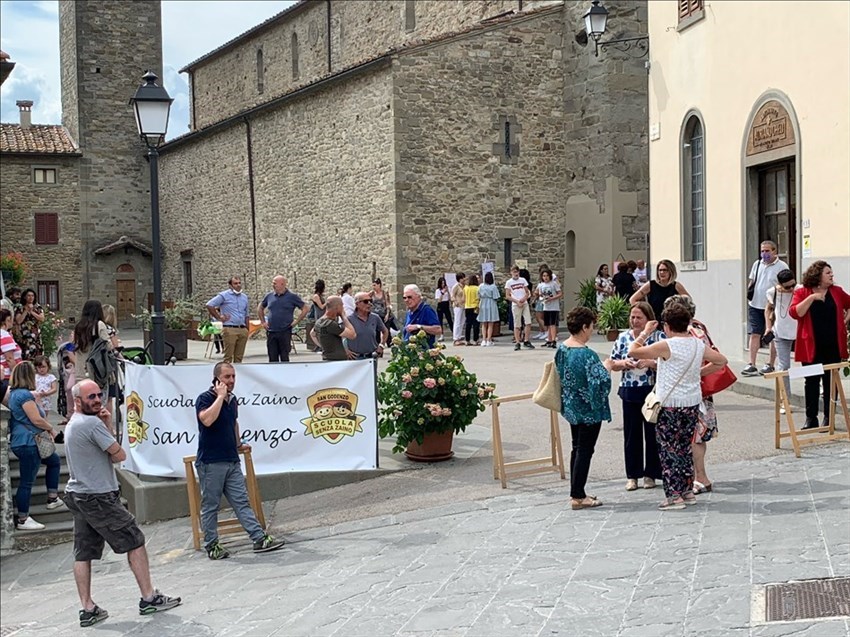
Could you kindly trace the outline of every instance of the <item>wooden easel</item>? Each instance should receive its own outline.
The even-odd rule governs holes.
[[[185,467],[193,541],[195,550],[201,550],[201,542],[203,535],[200,520],[200,489],[195,475],[194,466],[197,456],[187,456],[183,458]],[[250,450],[242,450],[237,453],[245,456],[246,486],[250,504],[261,527],[265,529],[266,525],[260,494]],[[218,521],[219,534],[232,534],[244,531],[237,517]]]
[[[562,480],[566,478],[565,473],[560,431],[557,412],[550,411],[550,439],[551,455],[547,457],[505,463],[503,451],[499,411],[499,404],[531,399],[533,393],[491,399],[487,401],[491,408],[492,419],[493,463],[494,479],[501,481],[502,489],[507,488],[507,479],[528,475],[552,472],[558,472]],[[526,467],[521,469],[508,471],[514,467]]]
[[[789,375],[789,371],[772,372],[764,375],[765,379],[775,379],[775,448],[781,448],[781,439],[790,438],[796,457],[801,457],[801,446],[839,440],[850,440],[850,413],[840,378],[841,370],[850,366],[850,362],[845,362],[823,365],[823,371],[830,371],[830,380],[829,395],[826,401],[828,405],[828,425],[824,425],[817,428],[797,430],[795,426],[790,403],[783,379]],[[835,433],[835,396],[838,396],[848,431],[844,433]],[[781,432],[781,407],[785,408],[788,432]]]

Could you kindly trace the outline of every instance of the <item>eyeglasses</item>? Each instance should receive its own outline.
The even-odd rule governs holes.
[[[367,304],[371,304],[374,302],[371,300],[362,300],[358,302],[360,303]]]
[[[414,297],[412,296],[403,296],[403,299],[407,300],[410,299],[414,299]]]
[[[658,268],[657,271],[660,272],[668,272],[670,271],[666,268]]]
[[[103,397],[103,392],[99,392],[97,393],[90,394],[85,398],[88,400],[93,400],[97,398],[102,399]]]
[[[783,285],[782,284],[782,289],[785,290],[789,291],[794,289],[796,285],[796,283],[789,283],[791,284]]]

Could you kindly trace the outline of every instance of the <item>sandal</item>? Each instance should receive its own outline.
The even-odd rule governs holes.
[[[571,504],[571,508],[574,510],[579,510],[589,508],[594,508],[602,506],[602,502],[594,497],[589,496],[583,499],[572,499]]]
[[[667,498],[660,503],[657,508],[662,511],[667,510],[682,510],[686,508],[685,501],[680,498],[674,499]]]
[[[690,493],[683,495],[683,500],[685,505],[690,506],[697,504],[697,499],[694,493],[690,491]]]
[[[713,483],[704,484],[698,481],[694,480],[693,483],[693,493],[696,495],[703,493],[707,493],[712,492],[712,487]]]

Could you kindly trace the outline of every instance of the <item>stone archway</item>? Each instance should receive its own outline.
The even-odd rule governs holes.
[[[765,92],[755,103],[746,126],[742,152],[744,229],[743,264],[745,281],[750,266],[758,257],[759,242],[768,239],[777,243],[780,256],[794,272],[799,274],[802,258],[807,257],[804,247],[803,211],[801,205],[800,128],[793,106],[786,95],[778,91]]]

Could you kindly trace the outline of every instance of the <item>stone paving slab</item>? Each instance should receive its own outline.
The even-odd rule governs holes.
[[[660,489],[625,492],[620,481],[594,482],[593,489],[606,506],[577,513],[568,509],[568,485],[560,481],[542,491],[508,491],[496,497],[368,518],[350,523],[305,529],[287,536],[290,542],[283,551],[254,556],[245,537],[227,538],[234,557],[218,563],[191,549],[185,519],[145,526],[155,585],[168,593],[184,596],[184,605],[156,617],[139,617],[135,608],[138,592],[123,557],[108,553],[93,567],[94,597],[112,616],[91,632],[103,636],[325,636],[329,637],[595,635],[626,637],[737,635],[773,637],[790,635],[850,637],[849,619],[766,624],[754,615],[752,600],[767,582],[850,575],[850,447],[838,444],[809,449],[804,459],[784,456],[714,466],[718,488],[685,511],[657,512]],[[21,637],[79,634],[69,545],[3,558],[0,573],[2,623]]]

